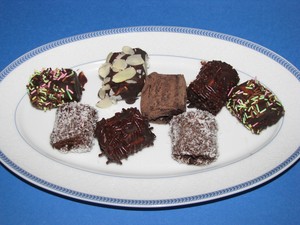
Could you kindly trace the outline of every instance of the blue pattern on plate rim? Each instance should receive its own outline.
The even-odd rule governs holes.
[[[209,193],[186,197],[172,199],[150,200],[142,200],[120,199],[98,196],[71,190],[46,181],[35,176],[22,169],[8,158],[0,150],[0,157],[7,166],[22,177],[51,191],[75,198],[87,201],[111,205],[126,206],[164,206],[181,205],[191,203],[195,203],[213,199],[235,193],[255,186],[275,176],[289,167],[300,155],[300,147],[293,153],[290,157],[273,169],[266,173],[256,178],[234,186]],[[52,42],[32,50],[17,59],[7,66],[0,74],[0,82],[12,71],[20,65],[35,56],[56,47],[81,40],[96,37],[123,33],[146,32],[160,32],[183,33],[209,37],[227,41],[247,47],[263,54],[280,64],[295,76],[300,82],[300,71],[285,59],[272,51],[264,47],[250,41],[233,36],[216,32],[193,28],[162,26],[142,26],[140,27],[132,27],[111,29],[87,33],[73,36]]]

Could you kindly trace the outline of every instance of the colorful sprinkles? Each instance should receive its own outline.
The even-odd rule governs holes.
[[[84,84],[88,81],[82,71],[77,77],[77,73],[71,69],[55,69],[47,68],[40,71],[35,71],[33,75],[30,78],[27,86],[27,92],[29,96],[31,102],[34,107],[45,111],[54,108],[56,108],[66,102],[76,101],[80,101]]]
[[[284,109],[281,103],[278,99],[272,92],[262,85],[257,80],[251,79],[237,86],[232,88],[228,95],[229,99],[227,102],[226,106],[229,111],[241,121],[243,125],[253,133],[258,134],[264,129],[278,122],[278,121],[284,114]]]

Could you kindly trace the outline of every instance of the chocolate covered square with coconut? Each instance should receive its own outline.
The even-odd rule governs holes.
[[[50,143],[52,147],[60,151],[65,153],[70,152],[76,152],[80,153],[87,152],[91,151],[92,147],[93,147],[94,135],[98,118],[97,110],[89,105],[75,102],[68,102],[58,107],[52,132],[51,131],[50,138]]]
[[[188,111],[173,117],[170,122],[170,135],[172,143],[172,158],[180,163],[184,163],[184,164],[201,166],[208,165],[217,160],[218,156],[219,156],[217,140],[218,125],[214,115],[207,111],[197,110]]]
[[[148,54],[143,50],[139,48],[132,48],[124,45],[121,52],[113,52],[108,55],[104,64],[102,64],[98,71],[99,75],[102,80],[102,86],[98,93],[100,100],[96,105],[97,107],[102,108],[106,108],[110,106],[120,100],[124,100],[128,104],[133,104],[139,96],[144,85],[145,79],[147,74],[148,60]]]

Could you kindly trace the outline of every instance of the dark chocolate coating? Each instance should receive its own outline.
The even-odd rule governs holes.
[[[28,93],[30,100],[32,104],[35,108],[43,110],[47,110],[58,107],[64,103],[68,102],[77,101],[77,102],[81,100],[82,93],[83,87],[87,81],[87,79],[82,71],[78,76],[76,72],[71,69],[58,69],[52,70],[50,67],[41,71],[35,72],[32,76],[27,86]]]
[[[254,134],[259,134],[263,130],[269,126],[276,124],[279,120],[285,113],[284,108],[276,96],[272,92],[262,85],[256,80],[249,80],[233,88],[230,93],[228,101],[226,105],[227,109],[247,128]]]
[[[155,137],[154,133],[152,133],[152,128],[151,128],[147,119],[141,115],[140,111],[136,108],[129,108],[127,109],[122,109],[122,111],[117,113],[112,117],[108,119],[103,119],[97,122],[97,125],[95,135],[98,140],[99,145],[102,152],[99,156],[105,155],[108,159],[107,164],[113,162],[118,164],[122,164],[121,160],[126,159],[131,155],[141,150],[146,147],[153,145]]]
[[[237,71],[230,65],[224,62],[220,61],[211,61],[207,62],[204,62],[202,67],[200,71],[195,80],[191,82],[187,89],[188,107],[191,108],[195,108],[208,111],[214,115],[218,114],[224,105],[225,106],[228,96],[227,96],[232,87],[238,84],[239,78]]]

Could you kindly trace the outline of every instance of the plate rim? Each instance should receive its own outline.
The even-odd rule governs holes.
[[[149,200],[135,199],[127,199],[106,197],[94,195],[72,190],[55,184],[39,178],[23,169],[12,161],[0,150],[0,162],[10,170],[31,183],[43,188],[62,195],[90,202],[108,205],[132,207],[162,207],[184,205],[212,200],[223,197],[255,187],[269,180],[282,173],[296,162],[300,157],[300,146],[288,158],[271,170],[255,178],[243,183],[219,190],[207,193],[192,196],[170,199]],[[0,82],[16,68],[28,60],[39,54],[54,48],[70,43],[91,38],[110,35],[130,33],[155,32],[163,32],[187,34],[203,36],[223,40],[247,47],[261,53],[281,65],[286,69],[300,81],[300,71],[293,65],[284,58],[276,53],[256,43],[234,36],[217,32],[195,28],[172,26],[136,26],[134,27],[127,27],[102,30],[80,34],[57,40],[38,47],[22,55],[11,63],[0,72]]]

